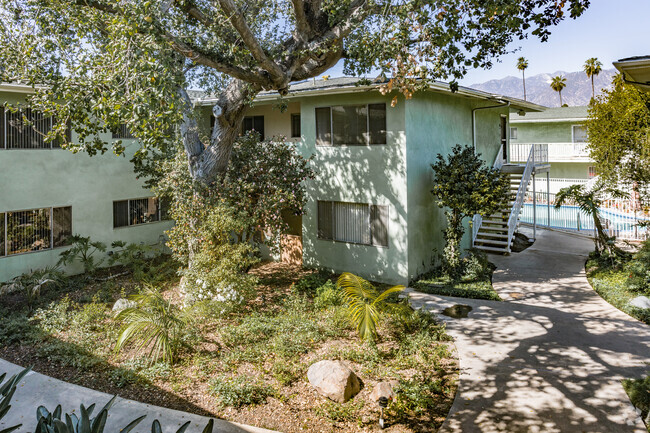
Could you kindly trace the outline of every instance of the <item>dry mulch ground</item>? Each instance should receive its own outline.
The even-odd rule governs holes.
[[[360,342],[355,332],[345,321],[343,306],[314,311],[312,298],[296,296],[290,285],[312,272],[280,263],[265,263],[251,271],[261,279],[255,295],[243,308],[224,317],[203,319],[197,332],[202,336],[192,351],[185,351],[173,367],[161,363],[150,366],[131,349],[119,354],[112,352],[120,326],[111,318],[110,307],[115,300],[136,290],[138,283],[126,276],[103,281],[76,281],[67,289],[43,295],[36,308],[29,311],[19,293],[0,298],[0,357],[59,379],[142,402],[285,432],[327,432],[378,431],[378,407],[367,398],[378,380],[401,379],[404,385],[399,398],[392,404],[387,418],[388,432],[437,431],[447,415],[456,391],[457,365],[455,354],[441,326],[434,324],[418,325],[416,318],[409,327],[426,326],[429,331],[409,334],[391,321],[384,323],[376,349]],[[342,406],[322,397],[307,383],[306,372],[309,365],[322,359],[343,359],[363,381],[361,393]],[[224,404],[224,398],[247,399],[236,392],[249,385],[266,392],[256,404]],[[177,278],[171,278],[162,285],[166,299],[179,299]],[[211,385],[217,377],[222,381],[245,377],[243,386],[235,383],[220,394]],[[255,333],[260,332],[269,332],[268,340]],[[102,271],[104,277],[120,269]]]

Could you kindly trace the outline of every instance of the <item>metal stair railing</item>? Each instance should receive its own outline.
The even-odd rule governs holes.
[[[511,247],[512,239],[518,223],[519,217],[523,204],[531,177],[535,166],[536,157],[536,153],[543,158],[540,151],[541,150],[537,145],[532,145],[530,149],[529,155],[521,180],[514,203],[512,207],[508,222],[507,252],[511,252]]]
[[[483,218],[480,214],[475,214],[472,219],[472,247],[476,246],[475,245],[476,238],[481,227]],[[500,170],[503,164],[503,146],[500,146],[493,165],[493,168]]]

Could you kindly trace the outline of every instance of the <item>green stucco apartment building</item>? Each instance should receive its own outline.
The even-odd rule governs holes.
[[[49,119],[28,111],[14,113],[4,108],[4,103],[21,104],[31,89],[24,85],[0,85],[0,208],[0,283],[28,271],[55,265],[70,234],[79,234],[110,245],[113,241],[120,240],[131,243],[155,244],[162,241],[163,232],[171,226],[171,221],[162,221],[158,204],[149,191],[143,189],[143,182],[137,179],[128,157],[118,157],[110,153],[90,157],[83,153],[74,154],[43,141],[42,134],[49,130]],[[124,131],[114,138],[122,137],[128,153],[133,154],[138,143]],[[25,126],[22,121],[23,113],[34,121],[34,127]],[[66,270],[72,273],[81,272],[80,268],[74,266]]]
[[[353,272],[370,279],[392,283],[404,283],[430,268],[435,254],[442,251],[445,220],[432,195],[432,172],[430,165],[439,153],[447,154],[455,144],[474,146],[488,165],[492,165],[500,150],[509,145],[509,116],[512,111],[538,111],[544,108],[534,104],[464,88],[453,94],[445,83],[436,84],[407,100],[395,94],[382,95],[375,86],[356,86],[357,79],[339,78],[293,84],[281,110],[276,93],[260,93],[244,120],[242,130],[255,129],[266,139],[282,136],[293,142],[303,156],[312,157],[317,179],[308,182],[306,211],[303,217],[290,217],[290,235],[298,246],[304,266]],[[90,157],[54,148],[10,148],[0,147],[0,213],[13,233],[15,225],[30,224],[40,215],[49,215],[49,226],[38,239],[16,237],[0,239],[5,251],[0,257],[0,282],[23,272],[56,263],[61,237],[68,233],[77,233],[108,243],[118,239],[130,242],[157,243],[171,222],[156,217],[157,205],[135,177],[128,159],[109,155]],[[204,97],[195,100],[204,128],[209,129],[211,109],[215,99]],[[27,90],[4,85],[0,90],[0,100],[16,102]],[[132,149],[138,143],[126,139]],[[470,246],[469,230],[464,245]],[[31,212],[29,218],[20,212]]]
[[[584,106],[570,107],[549,108],[540,112],[527,113],[523,116],[516,113],[510,115],[511,156],[515,159],[520,159],[532,143],[548,143],[548,158],[551,165],[550,174],[552,186],[550,192],[557,192],[560,187],[567,186],[578,181],[584,182],[597,175],[593,162],[588,156],[587,145],[588,140],[584,123],[588,117],[588,107]],[[546,181],[541,181],[538,185],[544,189]]]

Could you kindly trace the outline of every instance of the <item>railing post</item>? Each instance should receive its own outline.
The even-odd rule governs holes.
[[[547,171],[547,225],[550,229],[551,224],[550,223],[550,177],[550,173],[551,172]]]
[[[533,144],[532,154],[533,171],[532,175],[533,183],[533,227],[533,239],[536,239],[536,210],[537,212],[536,205],[536,193],[535,170],[535,151],[536,146],[537,145]]]

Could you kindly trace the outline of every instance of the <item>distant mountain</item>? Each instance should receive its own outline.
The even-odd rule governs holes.
[[[591,88],[591,81],[583,71],[571,72],[558,71],[551,74],[542,74],[526,77],[526,85],[527,101],[550,107],[556,107],[560,106],[558,93],[549,87],[553,76],[562,75],[567,79],[565,88],[562,92],[563,103],[573,106],[582,106],[588,104],[592,95]],[[509,76],[504,78],[471,85],[471,88],[512,97],[523,99],[522,77]],[[601,72],[594,80],[596,93],[597,96],[603,88],[610,88],[613,75],[617,74],[615,69],[608,69]]]

